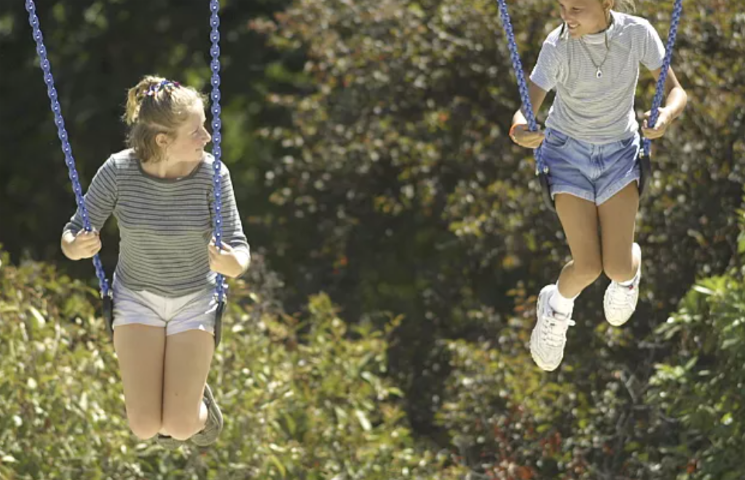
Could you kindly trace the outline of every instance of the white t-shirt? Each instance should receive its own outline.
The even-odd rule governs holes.
[[[665,52],[662,42],[657,32],[646,19],[617,12],[611,11],[613,22],[607,31],[596,34],[586,35],[579,39],[571,38],[567,29],[557,28],[549,34],[543,45],[536,65],[530,77],[534,84],[546,91],[556,89],[556,96],[546,122],[547,127],[560,131],[574,138],[596,144],[602,144],[632,137],[639,127],[634,110],[634,97],[639,75],[639,63],[650,70],[661,69]],[[597,79],[597,66],[602,64],[602,77]]]

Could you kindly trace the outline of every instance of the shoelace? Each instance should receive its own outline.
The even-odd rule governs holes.
[[[636,287],[632,284],[631,286],[624,286],[617,283],[613,283],[613,290],[610,296],[610,303],[612,307],[617,308],[624,308],[628,307],[632,305],[633,292]],[[621,296],[617,293],[619,290],[622,294]]]
[[[575,322],[570,319],[563,320],[551,315],[546,315],[546,321],[542,330],[544,342],[550,346],[556,347],[561,346],[566,339],[566,332],[570,326],[575,326]]]

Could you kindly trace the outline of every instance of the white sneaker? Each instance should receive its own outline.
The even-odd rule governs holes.
[[[561,315],[551,309],[549,302],[550,297],[557,291],[556,285],[548,285],[542,289],[539,295],[537,305],[537,323],[532,332],[530,344],[531,355],[537,365],[543,370],[552,371],[558,368],[562,360],[566,343],[566,333],[570,325],[574,326],[575,322],[571,320],[570,315]]]
[[[637,305],[639,294],[639,286],[641,275],[641,250],[638,244],[634,243],[632,249],[633,255],[639,259],[639,268],[632,284],[628,286],[623,286],[612,280],[605,293],[604,300],[604,310],[607,321],[614,326],[620,326],[626,323],[635,311]]]

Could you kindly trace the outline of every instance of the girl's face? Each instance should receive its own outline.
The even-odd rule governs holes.
[[[166,156],[170,161],[191,163],[202,159],[204,154],[204,147],[212,140],[204,125],[206,120],[202,102],[197,102],[187,110],[187,117],[183,124],[176,130],[175,135],[168,143],[165,150]]]
[[[606,12],[611,8],[611,2],[608,0],[598,1],[600,0],[559,0],[561,13],[561,17],[566,24],[571,38],[579,38],[584,35],[600,32],[608,27],[608,17]]]

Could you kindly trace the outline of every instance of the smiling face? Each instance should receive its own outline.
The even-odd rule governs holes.
[[[158,163],[166,159],[172,164],[185,162],[190,164],[202,160],[205,146],[212,140],[204,126],[205,120],[204,106],[207,98],[194,89],[157,76],[145,76],[137,85],[129,90],[126,112],[124,117],[126,122],[130,127],[127,138],[127,144],[143,163]]]
[[[569,33],[572,38],[579,38],[584,35],[596,33],[604,30],[608,27],[609,17],[609,11],[612,6],[612,0],[559,0],[561,15],[562,20],[566,23]]]
[[[178,162],[191,162],[201,160],[204,154],[204,148],[211,141],[211,137],[205,127],[205,116],[203,103],[197,100],[194,104],[187,108],[184,114],[185,119],[178,127],[173,135],[159,134],[158,143],[164,150],[164,155],[168,160]]]

